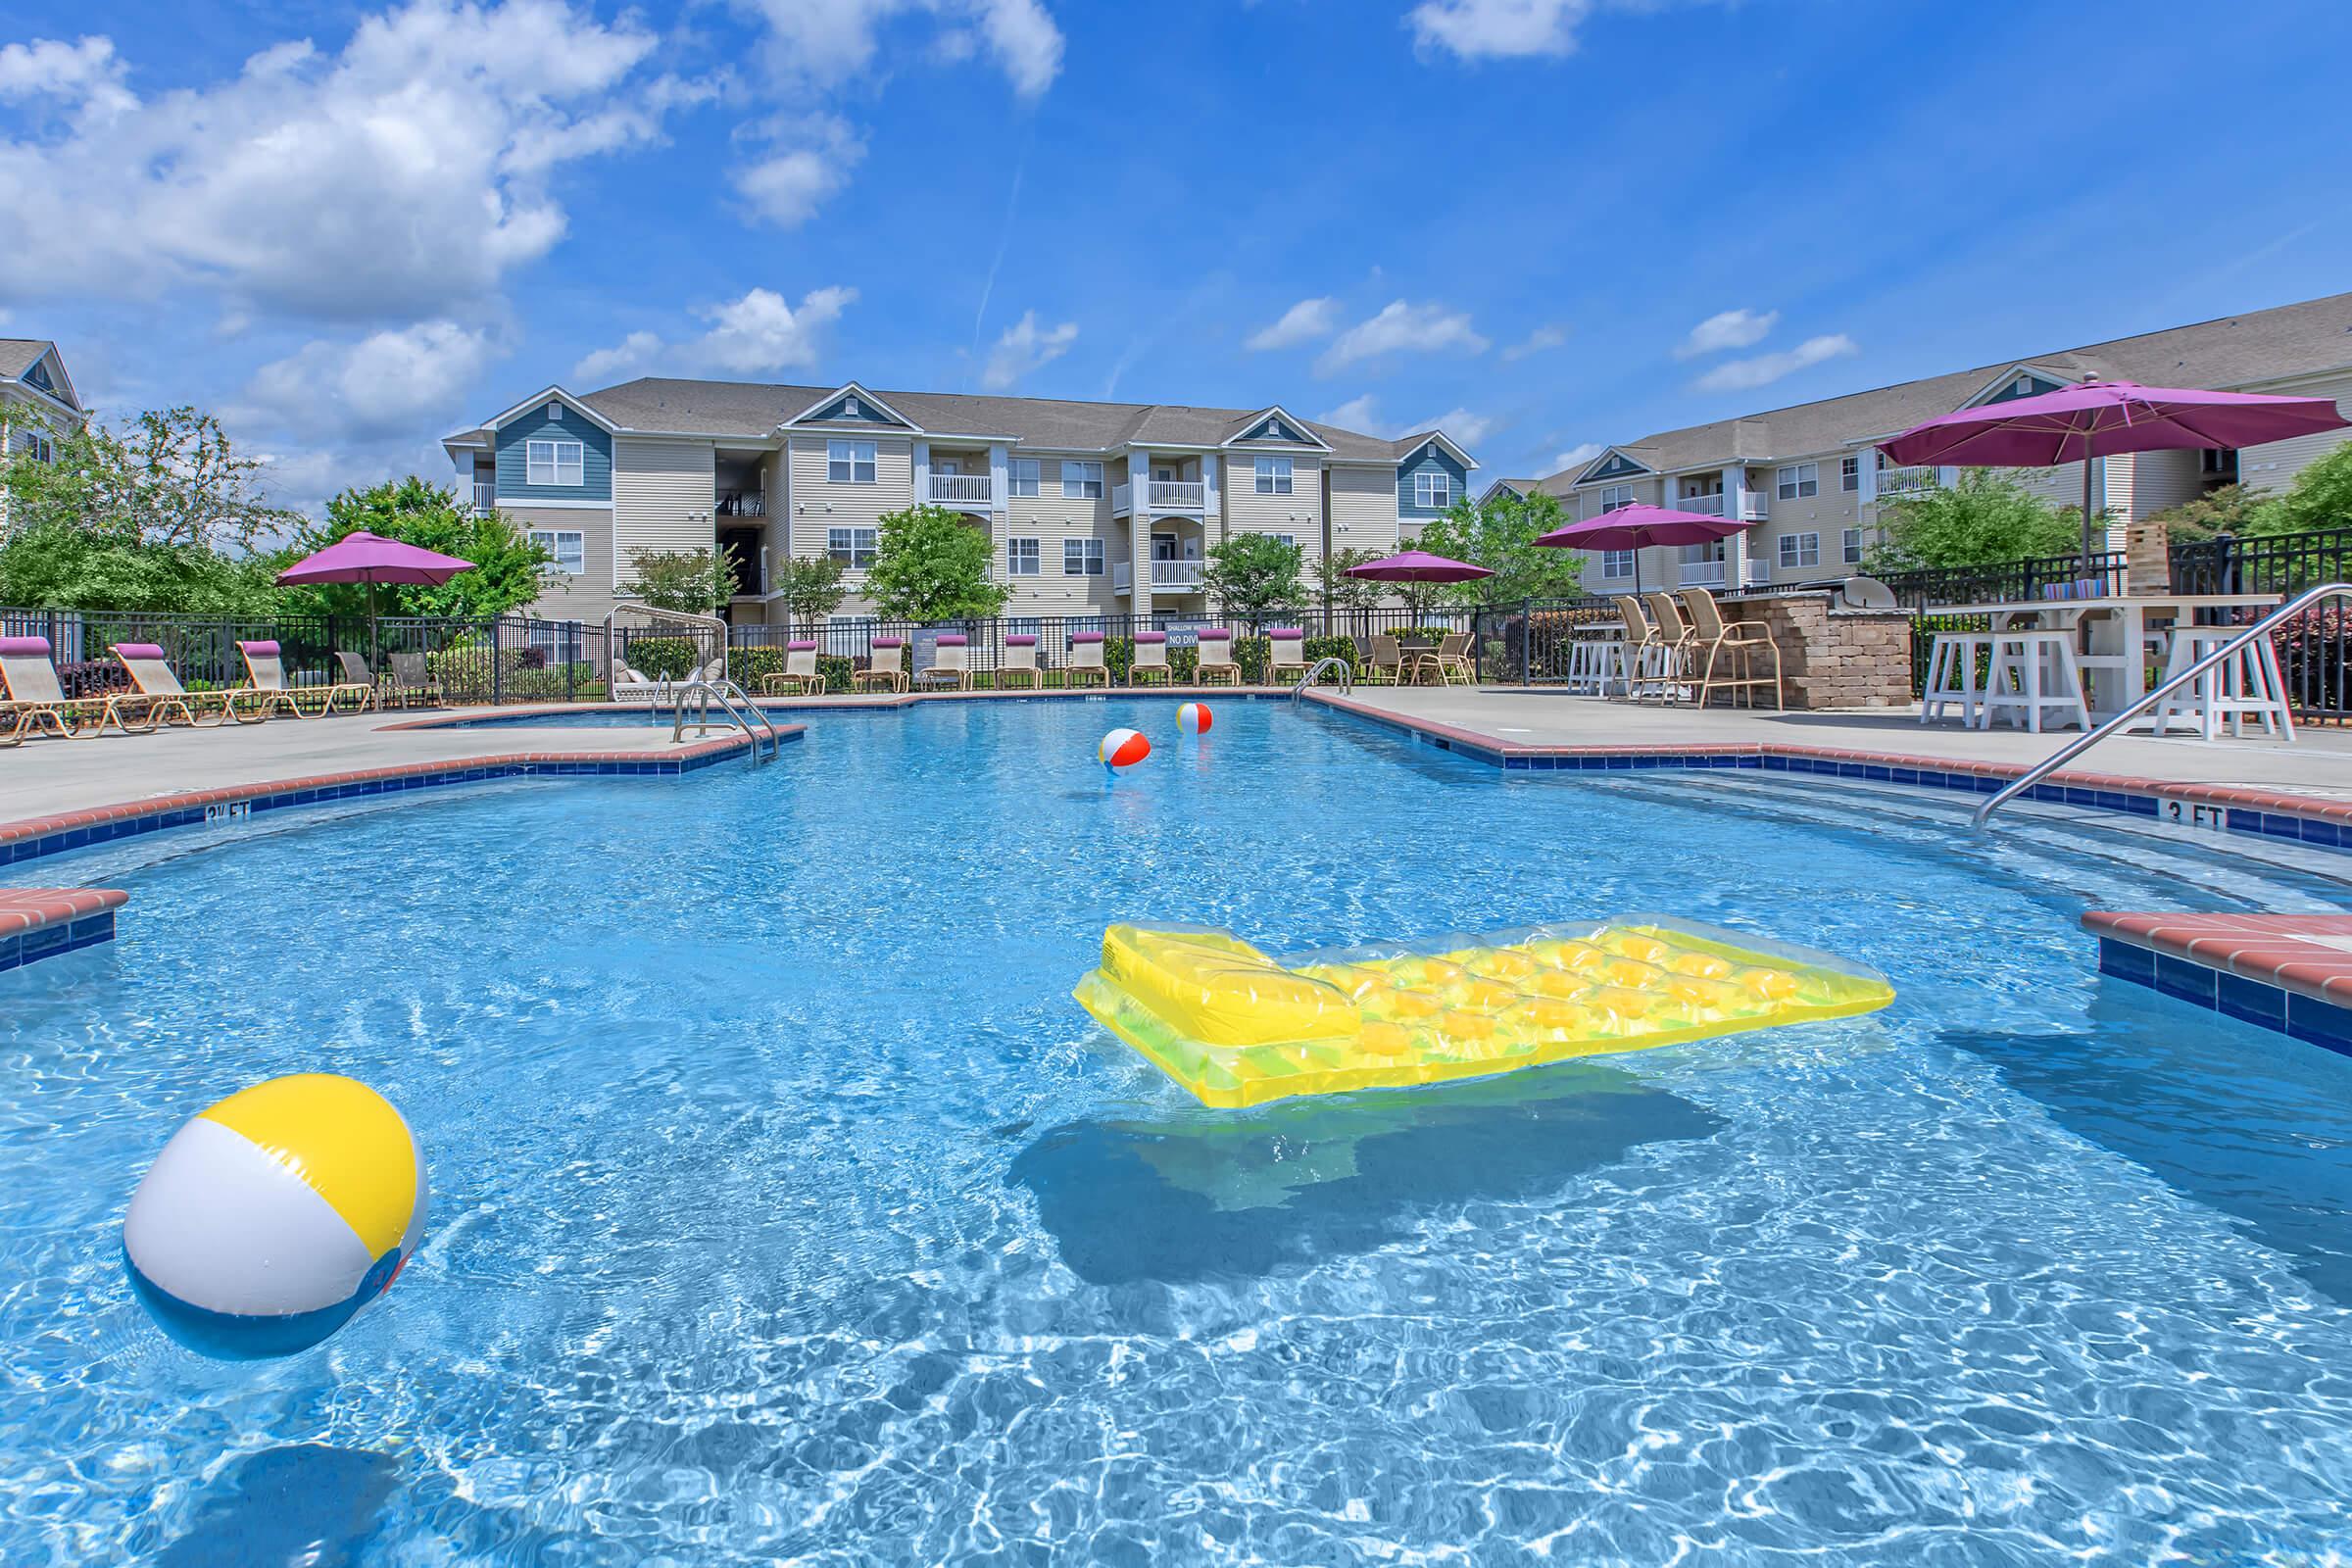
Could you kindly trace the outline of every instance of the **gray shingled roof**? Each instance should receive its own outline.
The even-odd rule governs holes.
[[[1004,437],[1041,449],[1106,450],[1135,442],[1194,446],[1216,446],[1239,434],[1263,410],[1071,401],[871,388],[873,396],[927,430],[963,435]],[[837,387],[691,380],[647,377],[582,395],[582,402],[624,429],[760,439]],[[1427,436],[1428,432],[1399,443],[1300,418],[1298,422],[1334,449],[1337,459],[1386,463]]]
[[[14,338],[0,338],[0,376],[13,378],[22,376],[51,346],[50,340],[40,340]]]
[[[1774,411],[1655,433],[1612,447],[1662,472],[1721,461],[1758,462],[1833,453],[1851,443],[1886,436],[1957,408],[2013,366],[2038,367],[2071,381],[2092,376],[2150,384],[2222,389],[2352,365],[2352,292],[2078,348],[2010,357],[1965,370]],[[1544,490],[1566,495],[1589,463],[1544,479]]]

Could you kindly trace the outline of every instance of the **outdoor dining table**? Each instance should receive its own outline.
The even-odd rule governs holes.
[[[2191,623],[2199,612],[2274,608],[2282,601],[2278,594],[2167,594],[2064,598],[1936,607],[1929,612],[1938,616],[1990,616],[1995,630],[2013,629],[2086,630],[2075,656],[2094,721],[2111,717],[2145,696],[2145,641],[2150,620]]]

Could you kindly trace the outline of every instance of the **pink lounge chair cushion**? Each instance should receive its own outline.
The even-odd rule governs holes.
[[[1164,644],[1167,640],[1167,634],[1163,632],[1152,631],[1137,632],[1134,637],[1134,642],[1138,644]]]
[[[816,640],[792,640],[787,643],[787,649],[791,652],[802,652],[814,651],[820,646]]]
[[[1038,637],[1031,635],[1008,635],[1004,640],[1004,645],[1008,647],[1035,647],[1039,641]]]
[[[1089,632],[1084,631],[1071,634],[1070,638],[1071,644],[1097,644],[1104,641],[1104,634],[1101,632]]]
[[[939,637],[936,641],[936,647],[964,647],[968,645],[968,637],[960,634],[947,634]]]
[[[904,647],[906,642],[905,638],[884,636],[871,639],[870,646],[874,648],[889,648],[894,649]]]
[[[48,638],[37,636],[0,637],[0,657],[34,657],[47,658],[52,650]]]
[[[167,657],[161,645],[142,643],[117,643],[113,651],[121,658],[125,660],[162,661]]]
[[[1214,628],[1200,630],[1197,635],[1198,641],[1219,641],[1230,640],[1232,634],[1230,629]]]
[[[238,645],[242,653],[252,657],[274,658],[280,654],[280,644],[274,640],[265,641],[240,641]]]
[[[1302,628],[1291,627],[1275,627],[1268,630],[1267,635],[1270,640],[1288,641],[1302,640],[1304,634]]]

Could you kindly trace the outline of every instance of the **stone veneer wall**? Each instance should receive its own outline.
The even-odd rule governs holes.
[[[1788,707],[1802,710],[1896,709],[1913,703],[1913,618],[1908,611],[1835,609],[1832,594],[1824,592],[1764,597],[1725,604],[1726,617],[1762,622],[1772,633],[1781,655]]]

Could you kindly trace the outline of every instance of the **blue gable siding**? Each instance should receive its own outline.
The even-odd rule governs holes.
[[[2005,382],[1999,391],[1984,400],[1984,406],[2039,395],[2061,389],[2061,384],[2044,377],[2026,372]],[[2026,382],[2026,390],[2019,390],[2020,381]]]
[[[495,431],[496,496],[503,501],[594,501],[610,503],[612,495],[612,457],[611,436],[573,410],[567,408],[562,420],[550,420],[545,404],[539,404]],[[533,485],[528,483],[525,442],[531,439],[578,440],[583,446],[583,481],[579,486]]]
[[[1397,507],[1400,517],[1426,518],[1442,515],[1446,509],[1417,505],[1414,499],[1416,484],[1414,475],[1424,471],[1441,470],[1451,476],[1451,496],[1457,501],[1466,494],[1467,468],[1457,462],[1436,440],[1425,443],[1397,466]]]
[[[1271,416],[1246,434],[1242,439],[1253,441],[1273,441],[1308,444],[1305,436],[1278,416]]]
[[[887,425],[896,425],[902,422],[877,410],[869,397],[850,393],[809,416],[811,421],[857,421]],[[858,404],[858,412],[854,415],[847,412],[847,404],[851,396],[856,396]]]
[[[29,384],[45,392],[55,394],[55,386],[47,370],[45,360],[36,360],[24,374],[23,379]]]
[[[1598,466],[1587,471],[1580,483],[1646,473],[1648,470],[1620,454],[1612,453]]]

